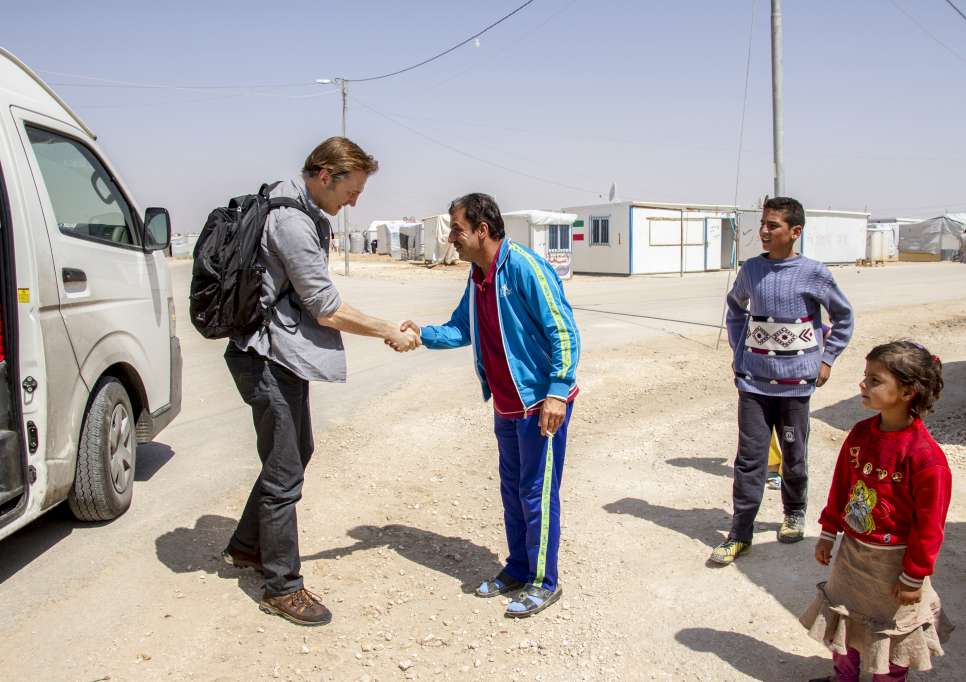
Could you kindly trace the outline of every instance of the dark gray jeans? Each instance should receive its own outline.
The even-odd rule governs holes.
[[[738,414],[739,441],[734,470],[733,497],[734,513],[730,538],[749,543],[752,539],[754,522],[760,506],[766,481],[768,457],[773,428],[777,433],[782,452],[782,481],[781,494],[785,514],[805,514],[807,498],[807,446],[809,431],[809,397],[776,397],[739,391]]]
[[[226,362],[243,400],[251,407],[257,438],[257,449],[262,468],[248,499],[236,529],[229,543],[235,549],[261,555],[266,593],[271,596],[291,593],[303,587],[300,565],[296,504],[300,500],[305,468],[310,460],[314,447],[308,399],[309,383],[289,370],[254,353],[239,350],[232,342],[225,351]]]

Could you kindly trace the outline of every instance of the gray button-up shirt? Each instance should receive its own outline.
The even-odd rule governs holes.
[[[328,267],[328,254],[323,251],[316,226],[304,212],[281,206],[270,213],[263,231],[259,256],[266,269],[263,278],[261,301],[267,307],[276,306],[270,324],[249,335],[232,338],[234,344],[243,350],[251,350],[285,367],[304,379],[311,381],[342,382],[346,381],[346,359],[340,331],[317,323],[317,317],[333,315],[341,304],[341,298],[330,277]],[[321,230],[329,231],[329,222],[309,196],[303,178],[298,177],[279,183],[271,192],[270,197],[286,197],[298,200],[320,223]]]

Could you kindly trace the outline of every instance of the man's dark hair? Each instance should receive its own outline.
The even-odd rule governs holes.
[[[464,210],[466,219],[474,230],[478,229],[482,222],[486,222],[489,228],[489,234],[496,240],[503,239],[505,235],[505,227],[499,207],[491,195],[480,193],[470,193],[453,201],[449,208],[449,214],[452,218],[455,211],[460,208]]]
[[[798,200],[788,197],[773,197],[766,200],[763,206],[763,209],[777,210],[782,211],[784,219],[791,227],[798,226],[805,227],[805,212],[803,206]]]

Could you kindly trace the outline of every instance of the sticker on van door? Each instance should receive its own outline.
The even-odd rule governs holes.
[[[18,288],[17,293],[19,303],[30,303],[30,288]]]

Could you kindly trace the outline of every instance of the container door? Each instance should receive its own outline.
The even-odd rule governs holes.
[[[705,223],[705,271],[721,269],[722,218],[706,218]]]
[[[43,211],[54,261],[61,311],[75,356],[88,387],[99,378],[94,372],[121,359],[129,361],[142,378],[151,412],[170,403],[170,349],[167,301],[162,299],[162,275],[152,254],[143,252],[140,241],[140,217],[107,164],[66,125],[31,112],[21,112],[20,129]],[[124,357],[117,355],[123,347]]]

